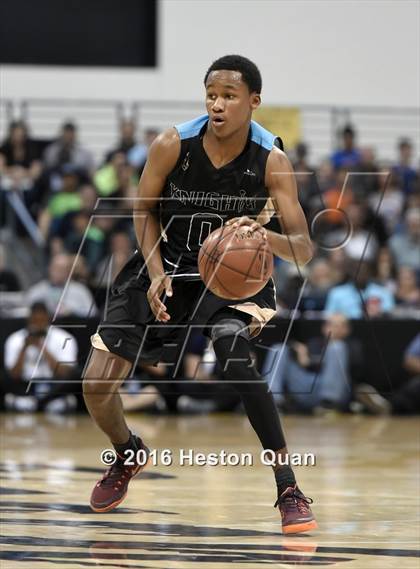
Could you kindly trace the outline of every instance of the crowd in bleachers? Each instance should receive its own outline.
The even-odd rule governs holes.
[[[419,170],[415,168],[411,145],[408,140],[401,139],[398,144],[396,160],[393,164],[382,163],[371,148],[357,149],[354,130],[347,126],[343,132],[343,146],[317,167],[307,163],[305,144],[300,144],[295,151],[295,167],[298,183],[300,200],[312,229],[312,236],[317,246],[317,252],[312,263],[297,275],[296,267],[280,262],[277,269],[277,287],[280,305],[289,308],[295,305],[301,291],[302,277],[308,278],[299,306],[303,312],[325,311],[329,314],[340,312],[351,318],[361,318],[363,312],[358,291],[363,289],[369,316],[386,315],[419,317],[420,299],[419,279],[420,275],[420,201]]]
[[[314,261],[302,270],[277,259],[276,278],[279,310],[294,308],[300,295],[299,310],[309,314],[317,311],[344,312],[348,317],[357,318],[363,316],[356,289],[364,289],[367,309],[372,316],[387,314],[418,317],[420,308],[420,257],[418,251],[420,235],[420,197],[419,174],[410,140],[402,139],[397,143],[395,163],[383,163],[372,148],[358,148],[354,129],[349,126],[342,131],[342,146],[320,164],[314,166],[308,159],[308,149],[303,142],[290,152],[296,172],[300,200],[310,225],[317,250]],[[147,157],[148,148],[158,133],[154,130],[147,131],[143,142],[137,140],[134,124],[128,119],[121,124],[119,140],[105,155],[102,163],[95,165],[91,151],[79,142],[76,124],[64,123],[57,139],[47,145],[31,140],[27,127],[21,120],[11,123],[8,135],[0,147],[0,198],[3,211],[1,225],[13,223],[20,238],[26,237],[27,228],[11,197],[16,195],[36,225],[45,245],[46,261],[44,282],[32,284],[27,297],[29,302],[46,299],[52,304],[50,287],[64,283],[83,239],[83,245],[72,275],[76,309],[63,306],[65,313],[85,314],[84,302],[77,302],[80,294],[87,300],[103,283],[117,273],[135,248],[134,233],[127,204],[135,195],[136,187]],[[0,267],[0,291],[18,287],[8,267]],[[101,214],[91,218],[97,198],[102,198]],[[302,277],[308,277],[302,292]]]
[[[94,160],[92,152],[79,142],[77,126],[70,121],[62,125],[57,139],[52,141],[32,140],[27,126],[21,121],[11,122],[7,136],[0,146],[0,229],[11,229],[16,243],[30,244],[35,233],[43,252],[45,274],[23,286],[9,261],[9,251],[0,244],[0,293],[22,290],[30,319],[44,311],[47,315],[86,317],[98,315],[104,306],[107,288],[136,248],[130,205],[147,158],[148,149],[159,132],[147,130],[143,141],[138,140],[133,122],[125,119],[120,126],[119,139],[98,164]],[[328,317],[330,330],[334,328],[334,319],[338,313],[344,318],[339,341],[350,335],[348,319],[375,318],[420,318],[420,192],[419,169],[410,140],[397,140],[395,161],[387,164],[370,148],[359,148],[354,128],[348,126],[341,131],[342,145],[320,164],[310,164],[308,147],[303,143],[288,151],[295,169],[300,201],[305,212],[316,248],[315,258],[304,268],[276,259],[274,274],[279,314],[289,315],[292,308],[305,318]],[[296,345],[292,348],[290,366],[297,364],[311,374],[319,345],[311,355],[310,346]],[[20,336],[15,338],[16,352],[12,368],[19,364],[18,357],[39,344],[36,334],[25,341]],[[221,387],[217,398],[219,410],[234,407],[239,401]],[[204,354],[207,346],[193,340],[189,356],[191,361]],[[101,199],[100,215],[92,215],[97,199]],[[148,369],[148,377],[161,374],[159,369]],[[337,406],[347,406],[348,393]],[[129,407],[133,401],[129,393],[124,404]],[[274,220],[268,226],[280,230]],[[151,399],[160,399],[157,391]],[[281,381],[286,383],[287,371]]]

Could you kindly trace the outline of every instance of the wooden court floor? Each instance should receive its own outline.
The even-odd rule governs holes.
[[[1,504],[1,569],[28,568],[129,568],[202,569],[325,566],[341,568],[419,568],[419,420],[415,418],[381,418],[354,416],[313,418],[290,416],[284,420],[290,451],[315,454],[316,465],[296,467],[301,487],[313,500],[320,530],[301,537],[281,536],[279,512],[272,507],[276,497],[271,468],[261,463],[259,446],[246,418],[240,415],[218,415],[191,417],[129,416],[129,423],[157,452],[155,462],[159,462],[161,450],[168,449],[172,465],[156,464],[132,481],[127,499],[119,508],[108,514],[95,514],[88,507],[90,491],[104,468],[100,462],[100,451],[110,445],[87,416],[6,415],[1,416],[2,447],[1,452],[2,499]],[[253,466],[204,466],[181,464],[180,450],[216,454],[250,452],[254,456]]]

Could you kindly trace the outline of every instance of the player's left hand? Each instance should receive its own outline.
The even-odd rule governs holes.
[[[262,238],[267,241],[267,230],[257,221],[250,218],[246,216],[239,217],[233,218],[229,220],[224,225],[232,228],[247,227],[251,233],[258,231],[262,234]]]

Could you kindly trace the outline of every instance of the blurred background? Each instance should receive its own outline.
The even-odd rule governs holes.
[[[419,4],[415,1],[330,1],[142,0],[76,0],[65,5],[49,0],[5,2],[1,5],[0,30],[1,87],[0,118],[0,369],[4,407],[16,410],[84,408],[77,386],[89,348],[89,339],[106,305],[109,284],[136,248],[129,206],[153,140],[164,129],[204,113],[203,74],[214,59],[229,53],[241,53],[258,64],[263,78],[262,107],[254,118],[281,137],[295,168],[300,198],[316,245],[315,259],[299,273],[293,265],[276,260],[275,276],[279,314],[255,344],[255,357],[276,392],[279,408],[296,412],[331,412],[410,413],[419,411],[420,337],[416,336],[420,317],[419,50]],[[123,401],[127,409],[147,409],[156,412],[204,412],[241,409],[237,396],[211,383],[219,376],[211,349],[197,333],[188,340],[177,383],[171,383],[171,365],[138,369]],[[321,389],[303,398],[290,394],[290,379],[300,376],[303,382],[316,378]],[[328,390],[328,380],[340,374],[340,389]],[[275,362],[279,353],[285,354],[286,370]],[[36,389],[26,394],[29,379],[36,378]],[[70,338],[64,349],[60,330]],[[330,361],[328,346],[336,349]]]

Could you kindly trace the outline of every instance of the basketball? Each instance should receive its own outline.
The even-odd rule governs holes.
[[[214,231],[206,238],[199,252],[198,265],[201,278],[211,292],[222,298],[236,300],[248,298],[258,293],[266,284],[272,274],[273,268],[273,255],[267,240],[263,239],[261,231],[250,232],[248,228],[243,226],[238,228],[222,227]]]

